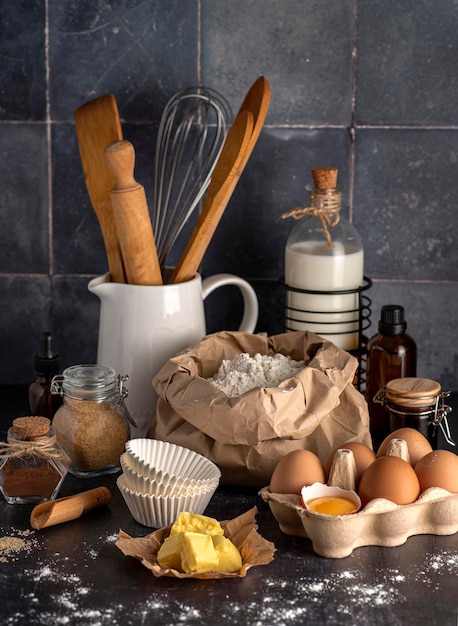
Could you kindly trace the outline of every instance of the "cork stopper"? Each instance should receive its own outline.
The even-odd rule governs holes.
[[[337,186],[337,180],[338,168],[312,168],[312,173],[314,184],[317,189],[322,190],[335,189]]]
[[[14,419],[12,425],[15,433],[22,438],[26,438],[42,436],[48,433],[52,422],[47,418],[39,416],[26,416]]]

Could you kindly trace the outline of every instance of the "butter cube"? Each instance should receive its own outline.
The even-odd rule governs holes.
[[[219,559],[213,544],[212,537],[208,535],[197,532],[185,532],[183,535],[183,541],[181,557],[181,566],[183,571],[189,573],[202,573],[211,571],[215,571],[218,566]]]
[[[212,536],[215,535],[223,535],[224,532],[220,524],[217,520],[207,516],[186,512],[180,512],[170,531],[170,535],[181,534],[179,533],[188,532],[201,533]]]
[[[157,555],[157,561],[162,568],[172,568],[181,571],[181,554],[183,543],[183,533],[167,537],[162,544]]]
[[[239,571],[242,566],[242,560],[240,552],[233,542],[228,538],[220,535],[212,536],[212,540],[218,559],[218,564],[215,571],[229,573]]]

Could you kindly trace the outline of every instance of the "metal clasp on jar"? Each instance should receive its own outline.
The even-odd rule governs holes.
[[[131,425],[138,427],[135,421],[132,417],[126,405],[124,400],[128,397],[128,390],[124,383],[128,382],[129,376],[127,375],[119,375],[117,380],[118,384],[118,399],[115,405],[121,410],[124,415]]]
[[[444,399],[450,396],[451,392],[449,391],[443,391],[438,397],[436,401],[436,407],[435,414],[433,418],[432,422],[435,426],[439,425],[440,428],[446,441],[450,445],[455,446],[455,443],[452,437],[448,420],[447,415],[452,412],[452,408],[444,403]],[[441,400],[441,404],[439,406],[439,400]]]
[[[52,379],[51,384],[51,388],[50,388],[52,395],[57,395],[64,396],[63,387],[64,376],[62,375],[55,375]]]

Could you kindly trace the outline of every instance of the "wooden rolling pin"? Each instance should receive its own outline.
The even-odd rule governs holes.
[[[128,284],[143,285],[162,285],[162,277],[144,187],[134,179],[135,153],[133,146],[130,142],[124,140],[111,143],[105,147],[105,158],[114,178],[115,183],[110,195],[116,222]]]
[[[94,508],[109,504],[111,500],[111,493],[109,489],[105,487],[98,487],[72,496],[46,502],[35,506],[31,513],[30,520],[31,526],[36,529],[41,529],[50,526],[59,524],[79,518],[83,513]]]

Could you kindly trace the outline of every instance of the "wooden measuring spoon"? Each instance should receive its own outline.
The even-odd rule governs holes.
[[[129,142],[125,140],[109,144],[105,149],[105,158],[114,178],[114,186],[110,195],[119,236],[124,264],[128,283],[139,285],[162,285],[162,277],[144,187],[134,179],[135,155],[134,146]]]
[[[170,283],[179,283],[192,279],[195,275],[212,237],[236,186],[247,160],[246,152],[250,149],[250,145],[253,128],[253,115],[247,111],[241,111],[237,116],[228,133],[214,170],[206,195],[203,207],[189,241],[170,279]]]
[[[125,275],[120,245],[110,197],[110,192],[114,184],[113,176],[106,163],[104,153],[105,146],[115,141],[122,140],[123,136],[116,102],[113,95],[107,94],[84,104],[75,111],[75,116],[76,133],[86,186],[90,200],[99,222],[103,237],[112,282],[125,283]]]
[[[84,512],[97,507],[109,504],[111,500],[111,493],[109,489],[105,487],[98,487],[72,496],[46,502],[35,506],[31,513],[30,520],[31,526],[36,529],[41,529],[50,526],[59,524],[79,518]]]

